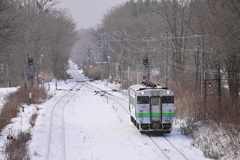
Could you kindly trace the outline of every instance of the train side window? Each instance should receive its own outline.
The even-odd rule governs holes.
[[[149,97],[147,96],[138,96],[137,99],[137,104],[149,104]]]
[[[162,99],[162,103],[174,103],[174,96],[163,96]]]

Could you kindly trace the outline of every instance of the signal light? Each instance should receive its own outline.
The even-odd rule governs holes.
[[[212,86],[212,82],[210,81],[205,80],[207,81],[202,81],[202,87],[204,88],[206,84],[210,89]]]
[[[202,87],[205,87],[205,81],[202,81]]]
[[[212,86],[211,81],[208,81],[208,87],[211,88]]]
[[[33,65],[33,58],[31,57],[29,58],[28,59],[28,63],[30,66]]]
[[[143,65],[148,65],[148,59],[149,58],[145,57],[143,59]]]

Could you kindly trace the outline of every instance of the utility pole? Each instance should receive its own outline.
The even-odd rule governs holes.
[[[219,106],[220,110],[219,108],[220,112],[219,110],[220,114],[220,117],[222,115],[222,111],[221,98],[221,78],[220,69],[220,65],[219,54],[218,56],[218,102]]]
[[[221,82],[220,71],[218,74],[219,77],[215,79],[204,79],[201,83],[201,87],[204,88],[204,120],[206,120],[206,110],[207,106],[206,108],[207,96],[207,87],[210,88],[212,87],[212,81],[217,81],[218,85],[218,95],[219,111],[221,116]]]
[[[120,80],[119,80],[121,87],[123,84],[124,74],[123,59],[124,55],[123,54],[123,41],[126,41],[126,39],[123,39],[123,34],[127,33],[126,32],[126,31],[121,30],[119,31],[115,31],[115,34],[119,35],[119,33],[121,37],[119,38],[121,39],[116,39],[116,41],[121,41],[121,51],[120,60],[119,73],[120,75],[119,76]]]
[[[210,89],[212,86],[211,82],[212,84],[211,80],[209,80],[203,79],[205,80],[201,82],[202,84],[202,88],[204,88],[204,122],[206,119],[206,109],[207,95],[207,85]]]
[[[200,69],[200,84],[199,82],[200,89],[200,93],[203,94],[203,88],[201,84],[205,79],[205,66],[204,68],[205,62],[205,56],[204,41],[204,34],[202,31],[202,35],[195,35],[195,37],[201,37],[201,47],[200,45],[201,50],[201,54]],[[195,46],[198,47],[200,46]]]
[[[202,32],[201,39],[201,83],[204,79],[205,81],[205,67],[204,66],[205,62],[205,58],[204,43],[204,36]],[[203,87],[201,87],[201,93],[203,93]],[[205,90],[207,89],[205,88],[204,88]]]
[[[148,82],[150,82],[150,78],[151,68],[150,70],[151,66],[151,56],[150,52],[151,54],[150,50],[154,50],[154,48],[152,47],[150,47],[149,41],[154,40],[154,38],[152,37],[147,36],[149,37],[143,37],[143,41],[147,41],[147,47],[143,47],[142,50],[145,51],[146,49],[147,53],[147,56],[145,57],[144,56],[145,62],[144,61],[145,71],[145,75],[147,72],[147,77],[146,77]],[[147,57],[147,60],[146,58]]]
[[[87,54],[88,64],[90,67],[91,63],[91,57],[90,59],[91,52],[90,52],[92,48],[92,46],[90,45],[88,45],[86,46],[87,50]]]
[[[105,34],[97,34],[101,36],[101,40],[99,41],[98,42],[99,46],[100,44],[100,50],[101,60],[100,64],[101,62],[101,81],[103,81],[104,77],[104,57],[105,53],[104,55],[105,51],[106,47],[105,49],[106,42],[107,41],[105,41],[103,36],[105,36]],[[99,63],[98,61],[97,63]]]
[[[108,53],[107,60],[108,60],[107,62],[109,66],[109,73],[110,83],[112,83],[113,75],[111,67],[111,41],[114,41],[115,40],[114,36],[111,36],[115,34],[114,33],[113,31],[107,31],[109,32],[104,32],[105,35],[107,35],[107,37],[105,37],[105,39],[107,42],[107,49]]]
[[[165,36],[165,42],[161,42],[160,45],[163,44],[165,44],[165,84],[167,88],[168,86],[168,48],[169,44],[173,44],[173,43],[168,41],[169,34],[170,35],[172,35],[172,33],[171,33],[165,32],[167,33],[162,33],[161,36]]]

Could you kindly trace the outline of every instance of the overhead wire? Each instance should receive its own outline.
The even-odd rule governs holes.
[[[128,51],[133,52],[142,52],[142,50],[140,51],[134,51],[127,48],[123,45],[120,43],[118,42],[120,41],[116,41],[119,45]]]
[[[179,48],[175,47],[172,49],[173,48],[168,48],[169,50],[176,51],[183,51],[192,52],[196,52],[196,50],[187,49],[183,48]],[[171,38],[176,39],[180,38],[184,39],[189,38],[197,38],[194,36],[189,36],[187,37],[168,37]],[[142,49],[139,49],[139,48],[135,46],[131,43],[128,41],[134,41],[130,39],[127,39],[127,42],[132,46],[142,52]],[[127,35],[138,40],[142,42],[144,42],[144,40],[139,38],[137,38],[128,34],[127,32],[126,35]],[[133,51],[129,49],[124,46],[123,47],[127,50],[132,52],[136,52],[137,51]],[[150,40],[153,41],[157,42],[160,40]],[[161,48],[166,49],[166,48],[162,46]],[[161,37],[164,38],[165,40],[165,37]],[[121,45],[120,42],[119,44]],[[117,36],[119,36],[118,34]]]
[[[194,34],[193,36],[179,37],[177,37],[169,36],[168,39],[184,39],[193,38],[197,38]],[[126,32],[125,34],[128,36],[140,41],[144,41],[143,40],[142,38],[138,38],[131,35]],[[166,37],[160,37],[160,39],[166,39]],[[157,40],[153,39],[155,40],[151,40],[154,41],[159,41]]]
[[[198,71],[200,70],[196,67],[189,66],[187,65],[183,65],[172,62],[167,65],[169,66],[173,66],[184,69],[189,70]],[[131,60],[123,56],[122,58],[129,62],[131,62],[131,64],[140,65],[137,63],[133,60]],[[121,54],[116,52],[112,50],[110,50],[114,53],[116,54],[114,55],[119,55]],[[164,63],[164,61],[160,62],[163,63]]]
[[[128,48],[123,45],[118,41],[116,41],[119,45],[125,49],[130,52],[136,53],[136,52],[140,53],[139,52],[143,53],[142,49],[141,49],[137,47],[131,43],[129,42],[131,41],[140,42],[144,42],[144,40],[140,38],[135,37],[127,33],[124,34],[132,38],[134,39],[132,39],[128,39],[126,40],[128,44],[129,44],[136,49],[138,50],[132,50]],[[173,66],[187,70],[197,71],[200,72],[198,68],[186,65],[179,64],[172,62],[171,62],[167,65],[172,66]],[[161,48],[155,48],[158,49],[166,49],[174,51],[178,51],[191,52],[195,52],[198,50],[193,50],[182,48],[175,48],[177,47],[172,48],[168,48],[161,46]],[[192,38],[196,38],[196,36],[189,36],[187,37],[168,37],[168,39],[183,39]],[[134,61],[129,59],[123,56],[122,58],[129,62],[131,62],[132,64],[139,65]],[[122,55],[121,54],[116,52],[117,51],[111,50],[114,54],[118,55]],[[166,37],[163,37],[158,40],[150,40],[153,41],[157,42],[161,39],[166,39]],[[120,35],[116,35],[119,37],[120,37]]]
[[[139,49],[139,48],[135,46],[131,43],[128,41],[127,42],[136,49],[142,52],[142,49]]]
[[[135,37],[131,35],[129,35],[126,31],[126,35],[137,40],[142,41],[143,41],[143,39]]]
[[[169,66],[173,66],[184,69],[198,71],[198,68],[190,66],[178,64],[173,62],[169,64]],[[117,41],[119,45],[127,50],[132,52],[136,52],[137,51],[133,51],[127,48]],[[125,57],[122,57],[128,61],[131,61]],[[136,48],[139,50],[140,50],[140,49],[134,46]],[[137,63],[134,63],[134,61],[131,62],[135,64]],[[142,49],[141,52],[143,52]],[[130,42],[129,44],[131,44]],[[163,48],[165,48],[164,46]]]

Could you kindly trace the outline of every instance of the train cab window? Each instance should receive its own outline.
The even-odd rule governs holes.
[[[162,103],[174,103],[174,96],[163,96],[162,99]]]
[[[158,97],[152,97],[151,100],[152,105],[159,105],[159,102],[160,98]]]
[[[149,97],[147,96],[138,96],[137,99],[137,104],[149,104]]]

